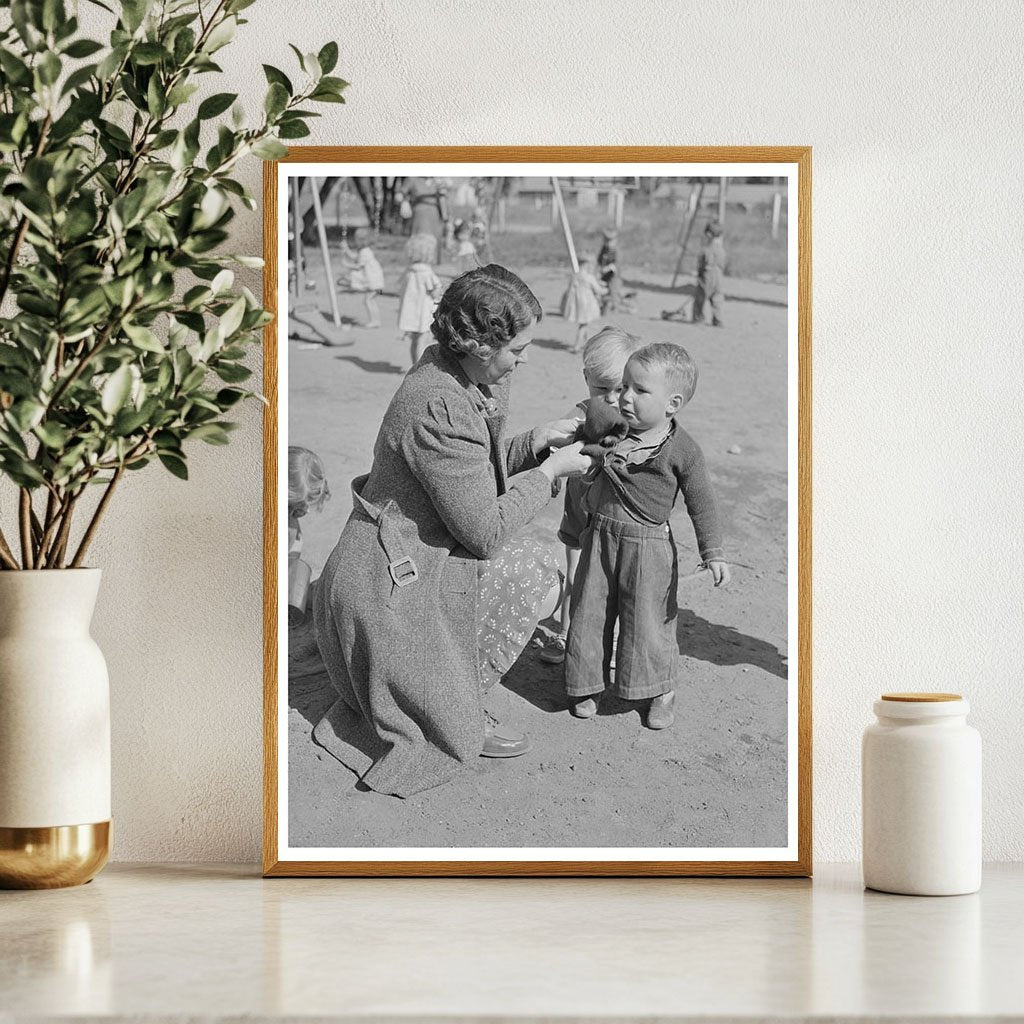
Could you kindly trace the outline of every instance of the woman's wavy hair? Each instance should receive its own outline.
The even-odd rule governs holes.
[[[502,266],[491,264],[458,276],[444,292],[436,310],[430,329],[435,341],[453,354],[485,356],[508,345],[516,335],[532,322],[542,319],[542,309],[536,297],[519,277]]]

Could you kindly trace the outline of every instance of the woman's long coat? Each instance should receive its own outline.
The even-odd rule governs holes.
[[[551,499],[551,482],[537,467],[530,432],[506,442],[501,438],[508,405],[508,386],[496,386],[489,396],[468,381],[455,359],[435,345],[399,387],[383,419],[370,473],[353,481],[353,510],[314,593],[313,611],[318,645],[339,699],[315,729],[316,739],[378,792],[406,796],[445,782],[480,754],[484,734],[477,663],[478,561],[491,557]]]

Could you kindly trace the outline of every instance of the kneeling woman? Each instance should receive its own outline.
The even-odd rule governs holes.
[[[339,698],[313,732],[316,740],[378,792],[407,796],[447,781],[478,756],[515,756],[529,749],[528,739],[484,713],[480,696],[515,663],[540,617],[551,611],[558,578],[553,557],[517,535],[551,499],[554,479],[587,471],[592,463],[571,440],[576,426],[573,420],[554,421],[507,440],[503,435],[511,376],[524,360],[542,309],[526,285],[507,269],[491,264],[458,277],[443,294],[430,329],[436,342],[403,381],[386,412],[375,445],[371,472],[353,481],[353,510],[313,595],[317,642]]]

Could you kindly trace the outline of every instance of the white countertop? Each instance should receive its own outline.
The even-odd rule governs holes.
[[[932,1016],[1024,1016],[1024,865],[989,865],[979,895],[945,898],[898,897],[863,891],[857,865],[819,865],[814,881],[722,879],[261,879],[254,865],[125,865],[110,866],[89,886],[65,890],[0,893],[0,1022],[64,1015],[147,1016],[164,1020],[333,1016],[369,1019],[596,1018],[688,1020],[712,1017],[892,1017],[914,1020]]]

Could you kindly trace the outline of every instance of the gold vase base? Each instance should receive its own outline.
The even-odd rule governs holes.
[[[109,860],[111,821],[90,824],[44,827],[16,828],[0,826],[0,889],[43,889],[67,887],[84,884],[96,876]]]

